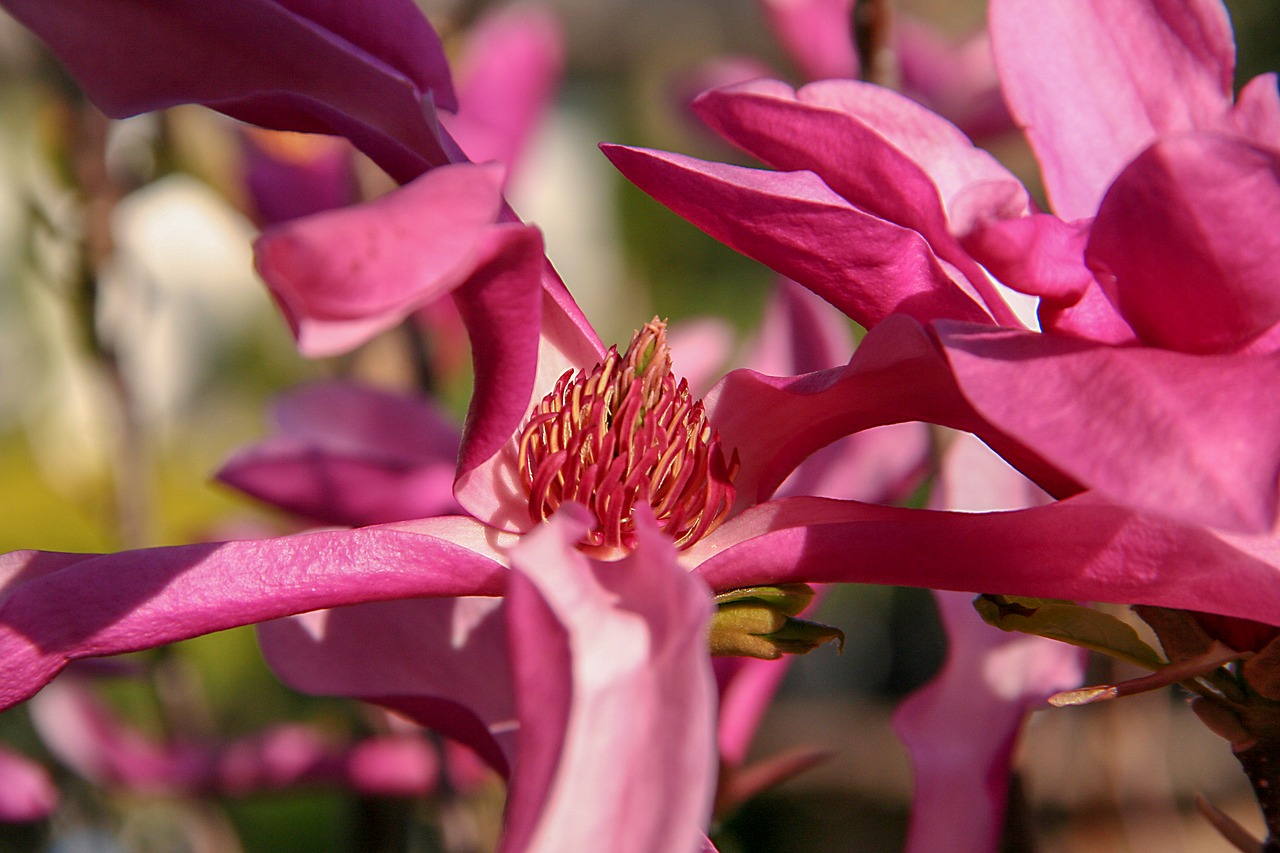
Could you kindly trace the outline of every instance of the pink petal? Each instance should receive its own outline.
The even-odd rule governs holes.
[[[266,232],[256,243],[256,265],[297,336],[299,349],[308,356],[333,355],[349,350],[399,322],[421,306],[453,290],[496,253],[491,240],[511,237],[511,226],[494,225],[501,208],[501,169],[495,166],[483,167],[466,164],[434,170],[410,184],[368,204],[324,213],[282,225]]]
[[[929,450],[928,429],[921,423],[907,423],[875,428],[836,441],[810,455],[779,488],[779,494],[821,496],[883,502],[904,496],[922,474]],[[848,320],[810,292],[785,279],[780,281],[773,297],[766,306],[762,325],[753,342],[746,366],[763,373],[785,376],[825,369],[846,363],[854,345]]]
[[[728,139],[779,170],[811,169],[852,206],[920,233],[938,256],[959,269],[1001,322],[1012,321],[998,297],[991,292],[985,275],[959,246],[953,234],[963,234],[976,219],[1017,217],[1028,211],[1028,198],[1021,184],[988,153],[978,148],[954,126],[908,98],[880,87],[852,80],[831,80],[810,84],[797,91],[775,81],[757,81],[704,94],[695,105],[705,120]]]
[[[264,657],[278,677],[293,688],[310,694],[345,696],[380,704],[465,743],[501,772],[506,772],[513,749],[515,706],[506,654],[507,633],[499,601],[484,599],[408,599],[337,608],[259,625],[258,634]]]
[[[561,302],[550,288],[530,288],[527,268],[548,269],[539,244],[526,247],[522,258],[508,264],[490,264],[493,274],[479,276],[459,290],[455,296],[471,338],[476,380],[465,428],[454,494],[461,505],[476,518],[502,530],[523,531],[530,525],[527,500],[515,472],[515,444],[519,431],[534,404],[553,389],[557,379],[566,371],[594,367],[603,358],[599,340],[575,304]]]
[[[522,724],[519,754],[507,809],[508,823],[501,851],[609,850],[624,853],[701,851],[715,784],[715,690],[704,636],[711,608],[706,588],[676,563],[674,548],[650,517],[638,524],[640,541],[635,553],[616,564],[589,560],[573,547],[591,526],[588,514],[575,506],[525,536],[511,555],[516,574],[509,587],[511,650]]]
[[[434,123],[432,104],[451,110],[455,106],[447,64],[437,35],[411,0],[380,0],[355,11],[343,4],[306,0],[246,0],[214,5],[195,0],[156,4],[139,0],[77,0],[50,4],[39,0],[6,0],[8,10],[45,40],[104,111],[118,118],[183,103],[203,103],[237,118],[276,129],[345,135],[402,183],[428,169],[451,161],[451,142],[441,137]]]
[[[445,115],[440,118],[473,162],[498,161],[509,167],[507,177],[509,181],[530,137],[550,105],[562,71],[564,46],[559,23],[548,10],[532,6],[505,8],[482,18],[469,29],[465,54],[457,66],[459,110],[455,115]]]
[[[263,131],[243,126],[240,135],[245,187],[251,200],[255,222],[261,226],[267,226],[355,203],[359,199],[353,149],[346,140],[332,137]]]
[[[1038,317],[1042,331],[1067,335],[1116,346],[1130,346],[1138,343],[1137,335],[1117,311],[1113,303],[1107,298],[1095,278],[1076,302],[1068,304],[1042,299],[1038,311]]]
[[[1078,302],[1095,279],[1083,259],[1092,221],[1065,222],[1050,214],[1032,214],[1027,216],[1002,220],[981,219],[964,239],[962,244],[994,276],[1003,284],[1020,292],[1067,304]]]
[[[894,713],[893,728],[911,753],[915,787],[906,853],[995,853],[999,848],[1014,749],[1026,714],[1053,693],[1080,686],[1084,655],[1074,647],[1036,637],[1009,634],[985,624],[972,609],[973,594],[937,592],[935,596],[950,644],[944,668],[932,682],[906,699]]]
[[[1277,478],[1280,474],[1280,400],[1262,391],[1280,381],[1280,356],[1196,356],[1147,348],[1115,348],[1062,337],[939,323],[936,328],[960,390],[981,416],[1002,432],[1072,478],[1120,503],[1193,522],[1236,530],[1259,531],[1272,529],[1277,513]]]
[[[719,431],[726,452],[738,451],[742,466],[735,482],[739,509],[767,499],[781,483],[809,454],[844,436],[873,427],[908,421],[922,421],[977,433],[998,448],[1002,455],[1056,494],[1071,494],[1080,488],[1025,447],[1012,442],[983,419],[957,389],[948,366],[928,333],[908,317],[893,316],[870,332],[846,367],[794,377],[766,377],[747,370],[730,373],[705,399],[710,422]]]
[[[1087,261],[1118,310],[1144,340],[1158,346],[1189,352],[1211,352],[1242,347],[1280,320],[1280,154],[1238,139],[1207,132],[1158,141],[1124,169],[1103,198],[1087,250]]]
[[[0,822],[24,822],[41,820],[49,816],[56,809],[59,799],[59,793],[48,773],[44,768],[22,755],[0,747]]]
[[[1014,125],[1001,95],[988,33],[984,28],[959,41],[951,41],[927,24],[904,15],[896,15],[894,44],[904,93],[950,121],[971,138],[1001,134],[1013,129]]]
[[[937,678],[902,702],[894,716],[894,730],[910,750],[915,777],[915,792],[907,852],[950,851],[997,851],[1001,835],[1014,748],[1027,713],[1055,692],[1080,686],[1086,655],[1080,648],[1040,638],[1006,633],[985,624],[972,609],[972,593],[939,593],[934,593],[949,642],[948,658]],[[1012,509],[1043,503],[1045,496],[973,437],[960,434],[949,446],[932,505],[972,512]]]
[[[948,210],[968,186],[984,183],[1007,184],[1012,213],[1026,210],[1026,195],[1019,181],[989,153],[975,146],[956,126],[914,101],[888,89],[856,80],[824,80],[793,90],[784,84],[761,80],[708,93],[698,102],[699,111],[708,123],[768,164],[780,169],[812,168],[834,189],[855,204],[921,231],[940,203]],[[886,193],[886,184],[878,181],[888,177],[911,184]]]
[[[1278,74],[1271,72],[1253,78],[1239,91],[1232,118],[1239,131],[1253,142],[1263,146],[1274,145],[1276,139],[1280,139],[1280,90],[1278,86]]]
[[[176,546],[104,555],[14,552],[0,559],[0,709],[28,698],[73,659],[139,650],[216,631],[339,604],[419,596],[492,595],[501,593],[504,571],[475,540],[474,523],[463,519],[442,518],[413,524],[305,534],[274,539]]]
[[[860,63],[853,37],[853,14],[854,0],[760,0],[767,20],[779,42],[799,68],[806,79],[855,78],[860,74]]]
[[[895,312],[905,312],[923,321],[939,317],[963,317],[977,321],[988,318],[985,311],[956,284],[961,277],[940,260],[920,234],[851,206],[810,172],[770,172],[707,162],[657,151],[608,145],[601,147],[617,168],[633,183],[712,236],[813,290],[867,328]]]
[[[904,509],[808,498],[792,498],[759,505],[730,520],[681,556],[682,562],[695,568],[715,591],[763,583],[842,582],[898,584],[945,590],[987,592],[1078,600],[1144,604],[1239,616],[1272,624],[1280,611],[1280,554],[1273,536],[1228,534],[1107,503],[1088,492],[1047,506],[1011,512],[959,513]]]
[[[1159,135],[1220,126],[1231,105],[1234,47],[1227,11],[1218,0],[1156,0],[1144,3],[1083,3],[1076,0],[996,0],[991,4],[990,23],[993,45],[1007,103],[1034,147],[1055,212],[1068,221],[1093,215],[1107,186],[1127,163]]]
[[[745,762],[748,751],[763,718],[794,657],[790,655],[775,660],[735,657],[717,658],[713,660],[720,694],[719,709],[718,743],[721,760],[729,766],[739,767]]]
[[[461,512],[451,494],[459,442],[459,429],[426,399],[399,396],[349,383],[333,381],[303,386],[277,398],[272,409],[280,433],[234,454],[219,471],[218,479],[257,498],[324,523],[355,526]]]

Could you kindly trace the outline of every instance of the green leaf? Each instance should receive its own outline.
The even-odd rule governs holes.
[[[1056,640],[1088,649],[1152,670],[1159,670],[1167,665],[1158,652],[1141,639],[1133,627],[1118,619],[1101,611],[1060,600],[998,595],[983,595],[974,600],[975,609],[987,623],[1006,631],[1024,633]]]

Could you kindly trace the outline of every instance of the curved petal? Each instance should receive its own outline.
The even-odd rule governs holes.
[[[945,234],[948,212],[966,189],[976,184],[998,183],[1007,186],[1003,216],[1027,213],[1028,197],[1020,182],[990,154],[977,146],[950,122],[897,92],[858,80],[822,80],[795,90],[777,81],[757,80],[706,93],[695,104],[704,120],[723,135],[773,167],[782,170],[812,169],[833,189],[856,206],[924,233],[932,240],[936,232]]]
[[[530,287],[530,266],[536,286],[537,269],[549,270],[539,244],[524,247],[522,256],[509,263],[493,265],[454,294],[468,328],[475,368],[475,387],[465,425],[455,489],[457,499],[474,517],[503,530],[523,531],[529,528],[528,502],[516,470],[516,443],[521,427],[536,402],[553,389],[557,379],[567,371],[593,368],[602,359],[599,341],[575,305],[562,303],[550,289]]]
[[[283,682],[304,693],[358,698],[396,710],[420,724],[438,730],[468,745],[499,771],[506,773],[515,748],[516,708],[506,651],[507,631],[500,600],[492,599],[436,599],[385,601],[310,613],[258,625],[258,635],[265,661]]]
[[[401,182],[409,181],[427,169],[452,161],[452,144],[435,125],[433,104],[448,109],[456,108],[447,63],[438,37],[412,0],[380,0],[362,5],[358,12],[344,4],[311,0],[240,0],[222,5],[189,0],[158,4],[141,0],[73,0],[51,4],[39,0],[5,0],[5,8],[44,39],[105,112],[117,118],[184,103],[202,103],[239,119],[270,128],[344,135]]]
[[[441,121],[473,162],[496,160],[508,166],[507,181],[511,180],[530,137],[548,108],[562,72],[564,47],[559,22],[549,10],[534,6],[515,6],[486,15],[469,28],[465,53],[457,67],[459,112],[441,116]]]
[[[1084,251],[1093,221],[1065,222],[1050,214],[1032,214],[1028,216],[1002,220],[981,219],[963,239],[963,245],[993,275],[1003,284],[1020,292],[1067,304],[1078,302],[1095,279],[1084,261]]]
[[[1280,384],[1280,355],[1240,356],[1198,356],[1146,348],[1109,347],[1062,336],[991,330],[973,326],[939,323],[934,326],[960,390],[982,418],[1071,477],[1117,502],[1197,523],[1247,531],[1270,531],[1276,520],[1280,466],[1280,400],[1262,391]]]
[[[465,519],[447,518],[414,523],[412,531],[403,525],[302,534],[274,539],[186,545],[100,555],[18,551],[0,558],[0,709],[28,698],[72,660],[138,650],[229,628],[340,604],[418,596],[494,595],[503,590],[505,570],[485,552],[473,549],[480,525]]]
[[[973,610],[971,593],[935,592],[935,598],[948,640],[948,654],[942,669],[930,683],[907,698],[894,713],[893,729],[910,751],[916,784],[906,853],[941,851],[995,853],[1001,839],[1013,751],[1027,714],[1055,692],[1080,686],[1087,655],[1079,648],[1038,637],[1006,633],[984,623]],[[960,434],[949,447],[930,503],[936,506],[972,512],[1022,508],[1043,503],[1043,494],[974,438]]]
[[[1130,325],[1150,344],[1186,352],[1212,352],[1240,348],[1280,321],[1280,153],[1216,133],[1195,133],[1156,142],[1123,170],[1102,199],[1085,255],[1103,288]]]
[[[955,235],[966,233],[976,220],[1016,217],[1028,212],[1028,196],[1020,182],[984,150],[978,148],[956,127],[905,96],[871,84],[849,80],[818,81],[795,91],[776,81],[759,80],[703,94],[695,105],[703,119],[727,138],[778,170],[811,170],[854,208],[919,233],[938,256],[962,272],[971,291],[980,295],[989,311],[1004,325],[1018,325],[1016,319],[990,287],[986,276],[957,242]]]
[[[844,436],[873,427],[908,421],[922,421],[977,433],[1026,474],[1055,494],[1071,494],[1080,488],[1025,447],[1013,443],[974,410],[958,390],[945,359],[926,331],[908,317],[894,316],[870,332],[846,367],[794,377],[767,377],[747,370],[730,373],[705,399],[709,420],[720,433],[725,452],[737,451],[742,465],[735,482],[738,509],[766,500],[795,467],[812,452]]]
[[[893,729],[910,752],[916,785],[905,853],[993,853],[1000,848],[1013,752],[1027,713],[1055,692],[1080,686],[1085,656],[1080,649],[1038,637],[1008,634],[984,623],[973,610],[971,593],[935,592],[935,596],[950,645],[944,668],[933,681],[904,700],[893,715]]]
[[[895,312],[907,313],[924,322],[940,316],[988,321],[987,313],[956,282],[964,278],[937,257],[921,234],[855,208],[810,172],[775,172],[724,165],[652,150],[606,145],[601,148],[619,170],[637,186],[715,238],[813,290],[867,328]]]
[[[846,582],[896,584],[937,589],[1151,605],[1233,615],[1272,624],[1280,620],[1280,543],[1273,536],[1228,534],[1111,504],[1090,492],[1045,506],[1012,512],[960,513],[895,508],[809,498],[792,498],[759,505],[730,520],[681,556],[716,590],[790,582]]]
[[[590,560],[574,547],[593,523],[586,511],[575,506],[525,536],[510,555],[515,571],[508,594],[512,657],[522,724],[520,749],[507,810],[508,822],[500,851],[610,850],[625,853],[700,851],[710,814],[715,782],[715,691],[705,637],[711,602],[704,586],[677,564],[673,545],[649,517],[638,524],[639,544],[634,553],[616,564]]]
[[[929,449],[928,429],[922,424],[912,422],[875,428],[840,439],[808,456],[777,490],[780,495],[803,495],[884,502],[904,496],[923,473]],[[765,309],[763,322],[750,347],[747,367],[765,374],[784,376],[826,369],[846,363],[854,346],[850,323],[830,306],[793,282],[782,279]]]
[[[41,820],[51,815],[58,805],[59,793],[48,772],[38,764],[22,755],[0,747],[0,822],[24,822]]]
[[[219,480],[261,500],[324,523],[354,526],[459,513],[452,491],[460,437],[459,428],[425,399],[401,396],[350,383],[333,381],[302,386],[279,397],[272,406],[279,434],[233,453],[216,475]]]
[[[760,0],[767,20],[777,39],[807,79],[856,78],[860,72],[860,63],[853,37],[853,16],[854,0]]]
[[[1271,72],[1256,76],[1243,86],[1238,94],[1232,117],[1236,126],[1243,135],[1257,144],[1274,146],[1275,140],[1280,139],[1280,75]]]
[[[1229,18],[1223,4],[1217,0],[1156,0],[1140,3],[1080,2],[1076,0],[993,0],[989,17],[993,46],[1007,104],[1034,147],[1054,211],[1066,221],[1092,216],[1108,185],[1126,164],[1159,135],[1221,126],[1230,107],[1235,57]]]
[[[331,211],[280,225],[264,233],[256,243],[256,265],[298,339],[299,350],[310,356],[333,355],[350,350],[404,319],[417,308],[453,290],[496,252],[490,242],[495,235],[508,236],[516,226],[495,224],[502,207],[500,167],[462,164],[433,171],[400,189],[367,204]]]

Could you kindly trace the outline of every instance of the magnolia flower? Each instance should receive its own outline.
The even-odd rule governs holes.
[[[1212,1],[1174,7],[1139,5],[1117,24],[1118,11],[1011,1],[993,3],[991,31],[1006,93],[1017,119],[1028,126],[1061,216],[1035,212],[1021,183],[945,121],[895,93],[855,81],[825,81],[794,91],[779,82],[759,81],[704,94],[696,106],[712,127],[781,171],[746,169],[656,151],[608,146],[605,152],[630,179],[709,233],[797,280],[872,330],[846,369],[789,381],[735,376],[708,399],[708,410],[731,448],[742,431],[762,432],[759,422],[730,426],[720,407],[742,410],[767,388],[786,418],[794,458],[873,421],[922,420],[976,433],[1061,503],[971,522],[979,526],[1007,517],[1028,535],[1040,522],[1084,512],[1110,532],[1106,544],[1077,525],[1041,529],[1077,555],[1129,552],[1086,599],[1134,602],[1164,597],[1168,585],[1196,583],[1205,593],[1178,606],[1277,623],[1277,577],[1272,545],[1280,467],[1280,406],[1271,395],[1239,392],[1274,384],[1280,365],[1270,345],[1276,228],[1260,227],[1277,216],[1275,132],[1280,115],[1273,76],[1254,80],[1233,104],[1230,89],[1232,48],[1224,10]],[[1013,287],[1041,296],[1041,333],[1024,328],[992,283],[988,270]],[[1150,545],[1183,537],[1197,550],[1152,562]],[[1046,35],[1068,16],[1073,33],[1110,33],[1063,42]],[[1089,81],[1089,97],[1064,94],[1063,78]],[[921,514],[922,535],[943,517]]]

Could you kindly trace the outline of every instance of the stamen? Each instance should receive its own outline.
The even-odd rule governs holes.
[[[518,468],[529,502],[529,517],[536,522],[546,519],[568,500],[586,504],[596,514],[597,526],[586,539],[589,546],[610,550],[634,548],[634,512],[637,503],[649,503],[661,528],[674,538],[679,548],[687,548],[716,528],[726,517],[735,497],[732,482],[738,467],[736,454],[726,463],[718,435],[707,421],[701,401],[693,400],[686,381],[673,377],[664,323],[656,318],[637,333],[623,356],[613,347],[592,371],[566,372],[530,415],[518,441]]]

